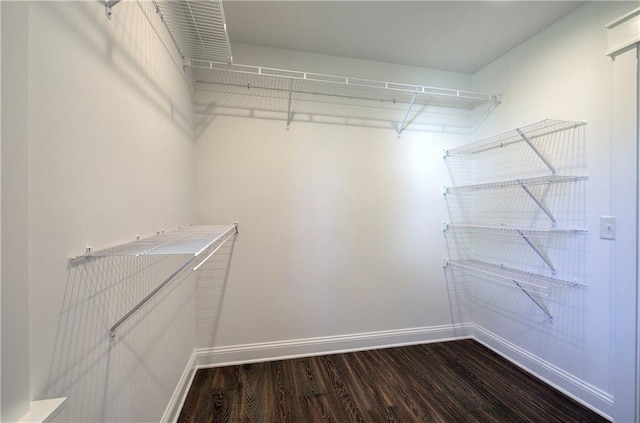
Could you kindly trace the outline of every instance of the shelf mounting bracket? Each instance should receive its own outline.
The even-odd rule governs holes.
[[[418,93],[418,89],[416,89],[413,93],[413,94],[404,117],[402,122],[398,127],[396,130],[398,138],[401,134],[406,128],[408,119],[417,94]]]
[[[290,79],[289,93],[288,100],[287,121],[287,125],[286,123],[287,130],[289,129],[291,121],[292,121],[293,115],[291,108],[292,104],[293,83],[293,79]]]
[[[527,136],[518,128],[515,129],[518,133],[526,143],[533,151],[543,162],[549,169],[552,173],[554,175],[556,174],[556,170],[553,166],[535,146]]]
[[[530,240],[521,230],[517,229],[516,231],[535,252],[545,263],[551,270],[554,277],[557,273],[557,270],[549,258],[542,249],[541,249]]]
[[[536,204],[549,218],[552,222],[553,229],[557,227],[557,220],[555,217],[547,207],[534,195],[528,187],[520,182],[520,185],[527,194]]]
[[[545,314],[549,319],[550,322],[553,323],[553,317],[548,308],[542,299],[537,295],[533,293],[529,292],[521,286],[519,282],[513,279],[514,284],[520,288],[524,292]]]
[[[105,14],[108,19],[111,20],[112,14],[112,8],[120,2],[122,0],[105,0]]]

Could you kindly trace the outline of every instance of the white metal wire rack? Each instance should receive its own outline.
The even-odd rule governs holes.
[[[528,245],[549,268],[555,277],[557,270],[551,259],[543,247],[537,243],[533,242],[532,239],[548,239],[550,235],[567,235],[584,234],[588,231],[577,229],[563,229],[551,228],[547,229],[541,228],[523,228],[504,226],[498,226],[463,224],[451,224],[443,223],[443,231],[464,232],[472,234],[483,234],[495,236],[506,236],[519,237]]]
[[[586,125],[586,122],[547,119],[515,129],[456,148],[446,151],[444,156],[465,156],[474,154],[496,148],[501,148],[516,143],[523,142],[562,131]]]
[[[474,260],[463,260],[457,261],[443,260],[443,267],[446,269],[452,269],[483,278],[495,283],[519,289],[523,292],[546,314],[550,321],[553,321],[553,316],[544,301],[544,297],[547,297],[550,284],[558,284],[573,287],[583,287],[586,286],[576,281],[571,281],[545,276],[539,274],[527,272],[500,265]]]
[[[523,271],[499,265],[474,260],[460,261],[445,261],[444,267],[453,269],[485,279],[519,288],[553,321],[553,317],[543,299],[547,294],[547,288],[550,283],[572,286],[585,286],[579,283],[555,278],[557,270],[543,243],[533,238],[546,239],[553,235],[565,235],[586,234],[587,230],[558,228],[558,222],[554,214],[532,186],[583,181],[588,180],[588,176],[578,175],[558,175],[556,169],[534,140],[559,132],[579,128],[587,123],[581,122],[548,119],[446,151],[443,158],[459,156],[469,156],[482,152],[522,142],[528,146],[550,171],[548,175],[445,187],[442,194],[473,193],[478,191],[514,188],[522,189],[551,221],[552,228],[485,225],[472,223],[452,224],[443,223],[443,232],[463,232],[471,234],[472,238],[476,234],[519,237],[531,248],[550,270],[553,277]],[[562,136],[557,139],[567,139],[572,138]]]
[[[347,99],[363,100],[395,104],[431,105],[445,107],[472,109],[487,102],[497,102],[499,96],[477,92],[432,87],[418,85],[371,80],[263,67],[194,60],[188,64],[194,68],[197,82],[205,84],[246,88],[259,88],[297,94],[323,95]]]
[[[409,125],[422,125],[441,131],[469,129],[474,127],[473,121],[480,119],[481,113],[454,116],[443,119],[418,119],[424,115],[435,116],[442,115],[433,108],[472,111],[484,104],[497,105],[500,99],[497,95],[478,92],[391,82],[378,81],[307,72],[234,64],[224,12],[221,0],[152,0],[173,41],[181,55],[185,66],[192,67],[197,90],[205,89],[218,95],[207,104],[195,104],[195,111],[211,113],[225,107],[285,113],[288,128],[295,116],[311,115],[390,122],[399,136]],[[231,105],[221,103],[220,99],[228,99],[231,94],[247,94],[246,88],[258,97],[284,97],[284,101],[274,101],[265,110],[255,107],[255,102],[249,107],[234,99]],[[111,8],[121,0],[108,0],[106,15],[110,16]],[[321,108],[320,114],[310,103]],[[494,108],[490,107],[483,113],[488,114]]]
[[[126,256],[163,255],[192,255],[196,257],[213,245],[217,241],[226,234],[236,229],[237,225],[197,225],[161,233],[155,236],[138,240],[117,246],[93,251],[89,251],[83,255],[72,257],[72,260],[85,259],[93,257]]]
[[[230,225],[198,225],[159,234],[154,236],[113,247],[94,251],[88,248],[85,254],[71,258],[72,263],[103,257],[126,256],[137,257],[155,255],[186,255],[188,259],[118,320],[112,326],[110,330],[110,338],[114,339],[117,328],[121,325],[181,272],[191,265],[199,261],[193,268],[195,272],[210,258],[230,239],[238,232],[238,223]],[[208,253],[203,259],[202,256],[206,253]]]
[[[218,0],[156,0],[156,8],[166,25],[184,60],[210,60],[231,63],[233,59],[226,24],[222,2]]]
[[[455,224],[443,223],[443,231],[449,231],[504,236],[536,238],[545,239],[557,234],[558,235],[586,234],[588,231],[584,229],[570,228],[543,228],[521,227],[516,227],[500,225],[460,224]]]
[[[469,91],[439,88],[417,85],[388,82],[271,68],[206,61],[191,60],[186,63],[192,67],[197,89],[219,94],[213,102],[218,104],[224,95],[252,95],[256,98],[275,98],[275,111],[286,112],[287,127],[296,113],[316,113],[312,105],[327,109],[323,114],[377,120],[389,120],[394,122],[394,127],[398,135],[420,116],[442,114],[443,109],[470,111],[483,104],[496,104],[500,101],[497,95]],[[423,118],[420,123],[429,124],[436,124],[439,122],[425,122]]]
[[[456,186],[444,187],[444,193],[446,194],[462,192],[469,192],[485,190],[510,188],[513,187],[526,187],[530,186],[557,183],[572,182],[588,180],[588,176],[580,175],[548,175],[536,177],[491,182],[475,184]]]

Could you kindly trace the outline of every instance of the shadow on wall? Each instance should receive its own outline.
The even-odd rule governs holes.
[[[230,243],[225,243],[209,261],[196,273],[196,348],[206,348],[213,347],[215,343],[223,307],[223,303],[229,275],[233,253],[237,236],[234,236]]]
[[[580,180],[563,183],[547,183],[528,187],[530,195],[519,185],[486,189],[474,189],[450,192],[445,196],[452,226],[444,232],[449,258],[454,265],[445,270],[448,283],[458,285],[449,291],[456,298],[462,295],[470,301],[473,312],[485,316],[481,321],[495,317],[506,318],[579,348],[584,347],[584,323],[586,287],[589,282],[586,272],[587,226],[586,205],[587,181]],[[488,182],[512,181],[530,177],[546,175],[551,172],[525,143],[521,142],[474,154],[472,158],[447,157],[447,165],[454,185],[481,184]],[[581,175],[584,170],[585,130],[583,126],[577,128],[540,136],[532,140],[545,157],[550,160],[560,175]],[[511,273],[508,269],[515,269],[518,273]]]
[[[191,139],[193,135],[193,118],[188,100],[181,104],[177,103],[175,97],[180,93],[174,93],[171,88],[177,78],[181,78],[186,86],[190,90],[191,85],[173,43],[156,13],[152,2],[122,2],[115,8],[111,21],[106,18],[104,12],[104,2],[44,2],[37,4],[51,21],[56,21],[57,25],[72,37],[75,43],[82,43],[82,48],[96,59],[104,63],[104,67],[117,75],[123,86],[127,86],[130,92],[151,105]],[[52,45],[51,49],[65,52],[67,45]],[[63,66],[77,66],[80,64],[63,61]],[[165,65],[169,56],[175,69]],[[51,43],[60,44],[56,37],[50,37]],[[126,107],[129,102],[123,102],[122,106]],[[157,40],[163,48],[157,47]]]
[[[188,311],[193,305],[193,277],[187,272],[182,273],[133,315],[117,330],[115,339],[110,339],[110,327],[150,291],[182,264],[184,257],[147,257],[109,257],[90,259],[69,268],[66,290],[60,314],[53,353],[44,397],[68,396],[68,403],[60,416],[63,421],[67,415],[74,421],[135,421],[141,417],[131,416],[131,403],[149,402],[144,408],[157,412],[167,405],[157,398],[169,398],[175,386],[165,386],[157,372],[163,369],[162,363],[169,360],[171,342],[180,341],[171,335],[184,330],[180,320],[192,315]]]

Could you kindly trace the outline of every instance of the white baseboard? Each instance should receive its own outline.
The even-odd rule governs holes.
[[[294,358],[357,351],[362,350],[438,342],[449,340],[471,338],[471,324],[458,324],[384,331],[291,340],[199,349],[196,350],[196,368],[205,368]]]
[[[541,380],[606,418],[612,421],[613,407],[613,400],[612,396],[508,341],[473,323],[415,328],[323,337],[197,349],[193,353],[187,365],[161,420],[162,423],[176,422],[197,369],[313,356],[429,343],[472,338],[479,342]]]
[[[537,356],[477,325],[471,324],[474,339],[544,382],[609,420],[613,421],[613,397],[601,390]]]
[[[195,360],[196,362],[196,350],[194,350],[184,370],[172,395],[161,419],[159,423],[172,423],[176,422],[183,406],[187,395],[193,381],[196,371]]]

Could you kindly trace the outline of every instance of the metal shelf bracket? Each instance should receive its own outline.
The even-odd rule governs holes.
[[[570,282],[528,273],[511,269],[501,265],[492,265],[480,262],[473,262],[467,263],[454,261],[450,262],[443,258],[443,268],[447,269],[449,268],[471,274],[475,274],[483,278],[487,278],[500,284],[514,285],[522,291],[547,316],[551,323],[553,323],[553,316],[549,310],[543,298],[546,294],[546,287],[533,283],[531,277],[549,282],[568,283]]]
[[[538,295],[523,288],[518,281],[512,280],[514,284],[520,288],[525,295],[535,303],[537,307],[541,309],[549,319],[550,323],[553,323],[553,316],[546,305],[543,299],[538,296]]]
[[[411,109],[415,101],[416,96],[418,92],[417,88],[413,93],[413,94],[407,108],[407,110],[404,116],[403,120],[396,130],[398,138],[400,137],[401,133],[405,130],[407,126],[407,122],[411,111]]]
[[[545,263],[551,270],[554,277],[557,273],[557,270],[545,252],[528,238],[521,230],[517,229],[518,233],[524,240],[534,251]]]
[[[540,201],[524,183],[520,182],[521,186],[526,193],[536,204],[548,217],[551,220],[553,229],[557,227],[557,220],[550,210]]]
[[[120,2],[122,0],[106,0],[105,3],[105,14],[108,19],[111,20],[112,14],[112,8]]]
[[[549,169],[552,173],[554,175],[556,174],[556,170],[553,166],[546,158],[536,147],[526,135],[518,128],[516,128],[517,133],[520,135],[525,142],[532,150],[543,162]]]
[[[289,89],[288,104],[287,117],[287,121],[286,125],[287,129],[288,130],[293,117],[292,108],[292,104],[293,84],[293,79],[290,79]]]

